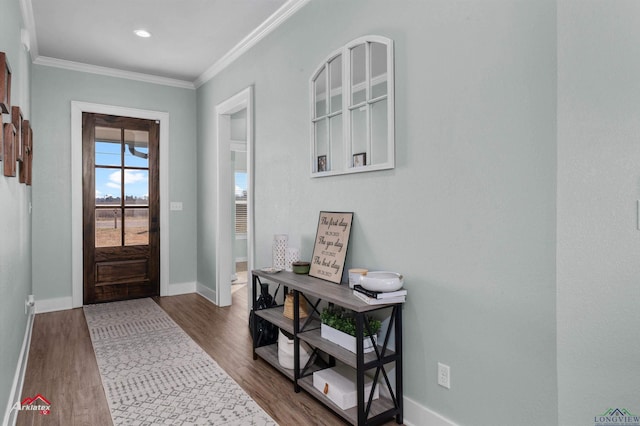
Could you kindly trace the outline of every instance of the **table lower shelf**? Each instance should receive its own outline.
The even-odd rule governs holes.
[[[354,425],[358,424],[358,411],[356,407],[344,410],[334,403],[324,394],[313,386],[313,376],[308,376],[298,380],[299,386],[344,419]],[[378,415],[394,409],[393,401],[381,395],[378,399],[372,401],[371,408],[368,418],[370,419]],[[388,418],[392,418],[391,414]]]

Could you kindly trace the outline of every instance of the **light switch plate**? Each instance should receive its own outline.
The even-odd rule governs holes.
[[[183,206],[182,202],[170,202],[170,210],[173,211],[181,211],[183,210]]]

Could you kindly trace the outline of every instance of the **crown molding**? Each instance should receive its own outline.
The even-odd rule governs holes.
[[[134,72],[92,65],[48,57],[38,56],[32,63],[39,65],[101,75],[138,81],[161,85],[169,86],[188,89],[195,89],[194,83],[187,81]]]
[[[278,27],[301,8],[311,0],[289,0],[258,27],[243,39],[220,59],[211,66],[193,82],[196,89],[211,79],[261,40]]]

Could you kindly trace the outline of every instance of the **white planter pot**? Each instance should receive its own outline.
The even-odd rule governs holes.
[[[321,337],[330,341],[354,353],[357,353],[356,344],[356,338],[350,335],[333,328],[325,324],[321,324]],[[375,351],[371,341],[371,340],[368,336],[364,338],[364,353],[369,353]],[[373,340],[377,343],[377,335],[373,335]]]

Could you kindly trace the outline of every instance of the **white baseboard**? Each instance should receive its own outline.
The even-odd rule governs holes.
[[[457,424],[436,412],[428,408],[405,396],[403,397],[404,407],[404,424],[408,426],[457,426]]]
[[[16,403],[20,401],[28,359],[34,319],[35,315],[35,307],[29,307],[27,323],[21,351],[18,359],[18,363],[14,377],[14,379],[7,406],[4,416],[3,425],[8,426],[12,426],[16,423],[18,411],[12,409]]]
[[[35,313],[39,314],[42,313],[73,309],[73,302],[72,297],[63,297],[59,298],[48,299],[38,300],[35,301]]]
[[[196,282],[186,282],[184,283],[173,283],[169,284],[167,296],[172,296],[184,294],[192,293],[196,292]]]
[[[214,304],[216,304],[216,291],[211,289],[208,287],[198,282],[197,284],[197,288],[196,292]]]

